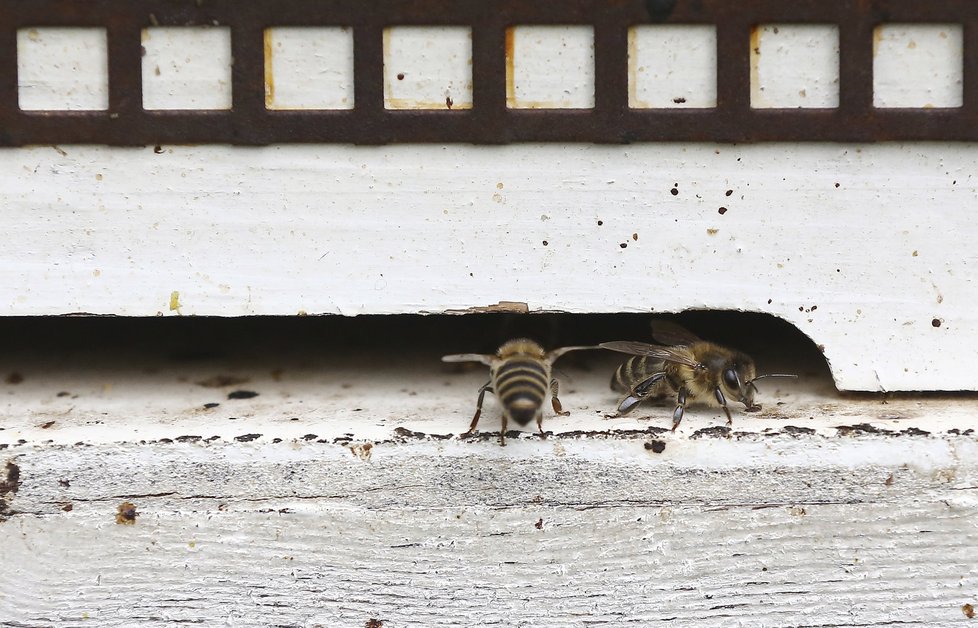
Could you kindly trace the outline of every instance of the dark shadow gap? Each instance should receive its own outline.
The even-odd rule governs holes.
[[[539,314],[393,315],[293,317],[168,317],[146,318],[114,317],[0,317],[0,338],[5,338],[0,357],[4,377],[18,370],[18,364],[30,362],[35,370],[46,365],[59,369],[139,369],[142,364],[215,362],[246,365],[292,362],[323,364],[337,363],[365,365],[381,360],[407,366],[418,360],[437,360],[440,355],[450,353],[493,353],[502,342],[515,337],[531,337],[549,348],[617,340],[652,342],[649,322],[659,317],[680,323],[704,339],[745,351],[754,357],[761,372],[789,372],[831,383],[831,377],[825,359],[811,340],[786,321],[765,314],[718,311],[695,311],[673,316],[654,316],[647,314]],[[584,360],[584,354],[570,354],[565,360]]]

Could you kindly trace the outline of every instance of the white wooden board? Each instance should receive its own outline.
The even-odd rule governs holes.
[[[0,150],[0,168],[15,175],[0,192],[0,205],[7,236],[0,269],[0,311],[6,315],[42,315],[81,312],[138,316],[168,315],[345,314],[463,311],[504,301],[525,303],[530,311],[610,312],[677,311],[690,308],[764,311],[786,319],[823,347],[839,388],[857,390],[975,389],[977,321],[973,306],[978,296],[972,276],[975,229],[970,217],[978,198],[978,154],[968,145],[760,146],[645,145],[625,147],[571,146],[456,147],[168,147],[162,150],[79,147]]]
[[[691,626],[960,625],[978,586],[977,444],[973,437],[787,437],[685,440],[657,455],[643,448],[641,439],[494,443],[419,442],[375,444],[369,456],[353,455],[346,446],[318,443],[119,445],[96,447],[26,447],[15,454],[22,481],[9,506],[17,512],[0,525],[0,621],[16,626],[165,624],[178,621],[208,625],[365,626],[373,618],[385,626],[496,625],[604,626],[677,622]],[[116,523],[118,508],[128,501],[138,512],[132,525]],[[743,449],[765,449],[763,464]]]

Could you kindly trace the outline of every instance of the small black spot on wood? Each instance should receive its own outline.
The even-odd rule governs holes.
[[[227,396],[228,399],[248,399],[253,398],[259,396],[259,393],[253,391],[245,390],[237,390],[229,393]]]
[[[666,447],[666,442],[659,440],[654,440],[644,444],[645,449],[657,454],[664,452]]]
[[[255,440],[261,437],[261,434],[251,433],[252,434],[247,434],[236,436],[234,440],[240,442],[250,442]]]

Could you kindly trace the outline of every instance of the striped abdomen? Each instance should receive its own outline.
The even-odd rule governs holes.
[[[548,393],[550,376],[549,367],[543,362],[537,359],[517,356],[504,360],[492,372],[493,385],[495,393],[508,417],[519,424],[525,425],[535,418],[539,412]]]
[[[645,356],[636,356],[630,358],[619,366],[613,375],[610,386],[615,392],[629,393],[634,386],[657,372],[661,372],[665,366],[662,360],[650,359]],[[654,397],[657,393],[654,389],[650,392]]]

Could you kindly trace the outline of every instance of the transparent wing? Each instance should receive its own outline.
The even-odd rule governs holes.
[[[653,339],[665,345],[671,345],[686,346],[702,340],[685,328],[673,322],[664,320],[653,320],[651,323]]]
[[[572,351],[595,349],[602,348],[594,344],[594,346],[570,346],[553,349],[546,354],[545,359],[547,361],[551,364],[565,354]]]
[[[632,341],[617,341],[599,344],[600,347],[614,351],[635,355],[651,357],[661,360],[689,366],[698,369],[706,368],[702,364],[695,360],[681,347],[668,347]]]
[[[479,362],[486,365],[490,365],[495,356],[491,355],[477,354],[453,354],[444,356],[440,359],[444,362],[454,363],[459,362]]]

